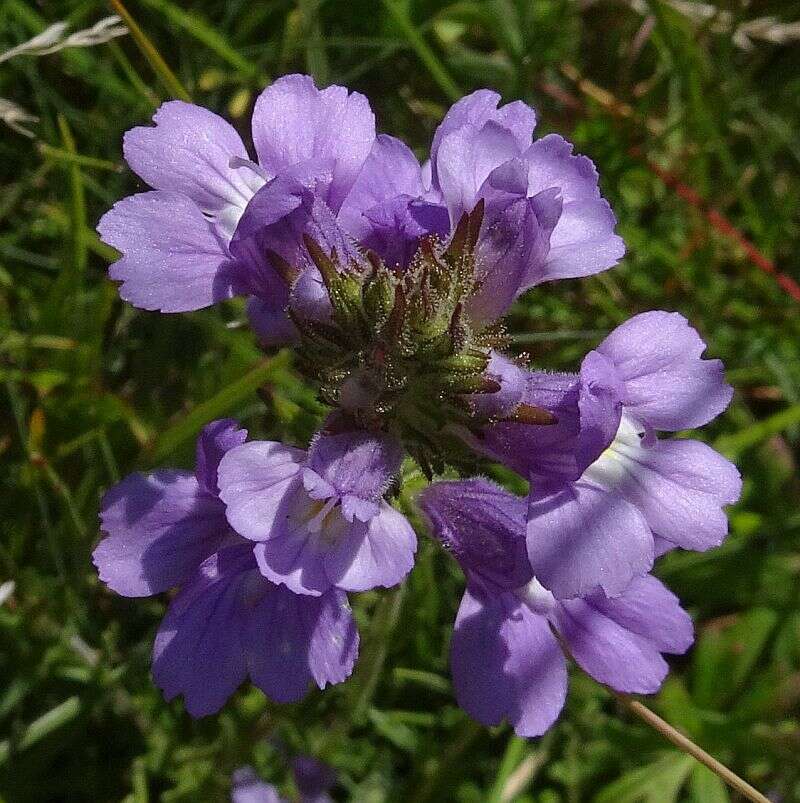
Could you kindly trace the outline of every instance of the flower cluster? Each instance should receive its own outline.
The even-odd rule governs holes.
[[[123,253],[110,270],[123,298],[142,308],[170,312],[195,310],[237,295],[247,296],[248,317],[261,344],[294,346],[297,366],[331,411],[306,451],[272,441],[252,440],[231,420],[211,422],[198,438],[196,472],[165,471],[129,477],[107,494],[100,517],[105,536],[93,555],[101,577],[116,592],[135,597],[179,587],[154,644],[153,674],[168,698],[182,693],[191,714],[217,711],[246,676],[278,702],[301,698],[312,681],[320,687],[345,680],[357,659],[358,637],[346,594],[400,583],[413,566],[417,535],[390,500],[405,455],[412,457],[430,479],[450,468],[467,477],[488,460],[505,464],[531,483],[527,501],[479,478],[433,482],[417,500],[432,533],[459,562],[468,581],[452,640],[452,669],[458,702],[477,720],[492,725],[507,717],[520,735],[541,735],[559,714],[566,692],[565,649],[590,675],[622,692],[654,692],[668,671],[662,653],[683,653],[692,642],[692,624],[672,594],[650,575],[656,557],[673,548],[704,550],[719,544],[728,530],[723,507],[737,500],[741,483],[735,467],[700,441],[656,436],[701,426],[719,414],[732,398],[719,361],[701,358],[706,345],[680,314],[646,312],[621,325],[585,357],[577,375],[535,372],[503,355],[502,317],[523,291],[549,280],[590,275],[614,266],[625,253],[592,163],[555,134],[534,140],[535,113],[521,101],[500,106],[497,94],[480,90],[454,104],[438,127],[424,166],[400,140],[378,134],[367,99],[338,86],[319,90],[308,76],[287,76],[266,89],[255,104],[252,132],[257,160],[252,161],[234,128],[204,109],[173,100],[157,110],[154,127],[136,128],[125,136],[125,156],[132,168],[155,189],[120,201],[98,224],[102,239]]]

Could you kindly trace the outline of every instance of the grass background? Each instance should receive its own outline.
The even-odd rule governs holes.
[[[560,724],[538,742],[517,740],[507,727],[481,729],[456,708],[448,681],[447,642],[462,583],[453,564],[429,542],[423,542],[417,567],[404,588],[354,599],[362,634],[362,658],[351,681],[292,706],[276,706],[246,686],[218,716],[192,722],[179,702],[166,705],[149,679],[149,651],[165,600],[127,600],[110,595],[98,582],[88,556],[98,537],[96,510],[103,490],[133,468],[190,464],[194,436],[205,421],[221,415],[238,415],[254,435],[304,442],[321,415],[311,393],[299,383],[286,354],[263,358],[244,326],[241,304],[177,317],[141,312],[121,303],[104,273],[113,253],[98,241],[93,228],[104,209],[141,186],[120,160],[122,132],[146,121],[169,92],[129,36],[89,49],[74,49],[42,57],[19,56],[0,65],[0,95],[38,116],[30,139],[0,125],[0,577],[15,587],[0,608],[0,798],[9,801],[225,801],[232,769],[246,763],[290,791],[285,753],[308,752],[326,759],[340,775],[336,798],[361,801],[720,802],[732,799],[718,780],[625,714],[602,688],[575,672]],[[514,308],[510,326],[517,349],[539,366],[574,369],[582,354],[628,315],[651,308],[677,310],[689,317],[726,365],[737,392],[733,405],[701,435],[736,460],[746,479],[742,501],[731,511],[732,535],[723,547],[705,555],[675,554],[660,562],[659,575],[679,594],[696,621],[698,640],[650,705],[750,781],[784,801],[800,801],[800,518],[796,469],[800,431],[799,302],[751,260],[708,210],[724,215],[786,274],[797,273],[800,214],[800,46],[755,40],[743,50],[730,34],[740,24],[769,15],[790,23],[792,9],[783,2],[720,3],[718,15],[701,23],[665,2],[323,0],[131,1],[128,7],[196,102],[227,116],[248,139],[251,103],[268,80],[289,71],[311,72],[323,84],[338,82],[368,94],[382,130],[403,137],[422,155],[451,99],[486,85],[538,108],[540,133],[558,130],[594,159],[630,250],[622,265],[605,275],[539,287]],[[0,8],[0,52],[24,41],[60,19],[82,29],[109,12],[100,2],[4,0]],[[707,209],[666,185],[653,166],[669,172],[707,201]]]

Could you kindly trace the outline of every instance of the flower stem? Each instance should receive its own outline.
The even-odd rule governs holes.
[[[626,695],[614,692],[616,697],[624,707],[641,719],[682,751],[688,754],[713,772],[732,788],[749,800],[755,803],[770,803],[769,799],[700,747],[640,702],[632,699]]]

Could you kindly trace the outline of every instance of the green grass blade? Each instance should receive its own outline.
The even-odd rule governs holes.
[[[202,427],[209,422],[227,413],[253,394],[258,388],[272,380],[285,369],[288,364],[290,355],[288,351],[283,351],[273,358],[265,360],[252,369],[238,380],[195,408],[181,421],[161,434],[157,439],[147,457],[149,462],[157,463],[172,454],[174,450],[187,440],[196,436]]]
[[[800,423],[800,404],[796,404],[763,420],[757,422],[734,434],[723,436],[717,439],[714,445],[717,450],[732,458],[736,457],[748,449],[758,445],[772,436],[780,433],[794,425]]]
[[[255,77],[258,73],[257,67],[236,51],[220,33],[195,9],[190,12],[185,11],[166,0],[144,0],[145,4],[165,15],[167,19],[195,39],[205,45],[238,71],[248,77]]]
[[[156,48],[120,0],[109,0],[110,4],[127,26],[140,50],[155,72],[159,77],[173,97],[191,103],[191,96],[167,64]]]
[[[444,94],[452,101],[459,99],[463,93],[434,52],[413,24],[406,9],[396,0],[382,0],[383,4],[403,34]]]

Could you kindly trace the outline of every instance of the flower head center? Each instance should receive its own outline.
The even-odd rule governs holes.
[[[300,368],[317,386],[321,401],[339,409],[357,427],[388,431],[400,438],[415,457],[420,456],[424,463],[438,462],[454,440],[447,432],[447,424],[470,424],[472,413],[461,397],[466,394],[496,392],[500,385],[485,376],[491,349],[503,344],[501,329],[473,322],[468,314],[469,302],[479,288],[474,250],[482,214],[481,206],[465,217],[446,246],[432,236],[423,239],[407,268],[391,268],[371,251],[362,262],[341,262],[334,253],[327,257],[315,242],[307,240],[308,249],[323,278],[332,309],[330,321],[311,320],[292,315],[301,335]]]

